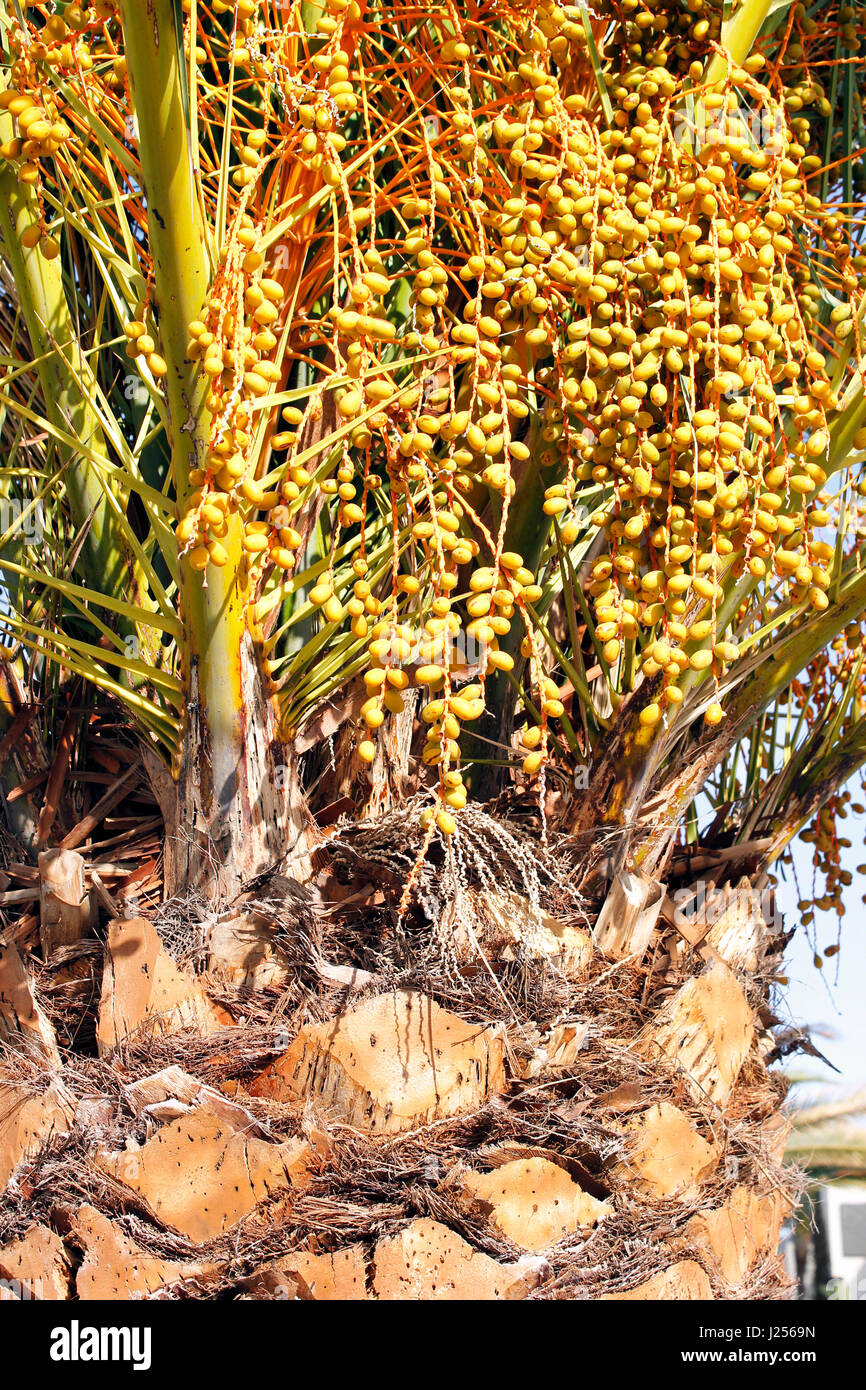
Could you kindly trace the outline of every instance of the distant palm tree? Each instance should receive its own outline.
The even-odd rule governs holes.
[[[801,1289],[809,1285],[820,1299],[835,1289],[829,1255],[822,1190],[826,1184],[866,1180],[866,1089],[828,1102],[809,1101],[793,1105],[789,1111],[793,1124],[786,1148],[786,1158],[806,1173],[808,1185],[792,1218],[792,1231]],[[813,1083],[805,1079],[798,1084],[804,1087]]]
[[[790,1111],[793,1127],[786,1148],[786,1156],[801,1167],[816,1181],[866,1180],[866,1122],[866,1090],[860,1090],[852,1095],[828,1102],[812,1101],[794,1106]]]

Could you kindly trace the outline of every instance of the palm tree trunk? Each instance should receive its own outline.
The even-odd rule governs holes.
[[[19,1162],[35,1202],[0,1236],[0,1263],[28,1226],[46,1230],[58,1206],[76,1211],[62,1249],[64,1277],[82,1299],[185,1288],[198,1297],[373,1299],[745,1299],[785,1297],[788,1282],[776,1248],[791,1189],[782,1165],[784,1084],[767,1066],[773,1050],[767,992],[780,960],[781,932],[759,863],[749,880],[724,853],[708,859],[697,881],[686,860],[672,860],[665,902],[634,874],[574,892],[582,864],[565,841],[554,850],[510,825],[468,810],[455,848],[417,873],[417,904],[401,914],[407,839],[412,853],[421,832],[403,809],[338,833],[330,842],[324,895],[337,906],[323,918],[291,884],[256,910],[271,930],[272,958],[193,976],[173,962],[148,922],[111,923],[97,1032],[104,1068],[122,1046],[127,1102],[137,1115],[148,1104],[158,1129],[141,1149],[124,1149],[130,1109],[94,1130],[72,1094],[45,1095],[26,1132],[4,1129],[0,1157]],[[253,990],[281,965],[292,983],[290,1008],[276,1028]],[[142,1214],[131,1242],[115,1224],[117,1193]],[[7,1033],[22,1039],[26,972],[18,984],[18,1016],[2,1015]],[[274,1145],[257,1137],[264,1122],[294,1137]],[[179,1165],[191,1142],[199,1147],[194,1179]],[[94,1087],[76,1072],[64,1085]],[[41,1148],[40,1130],[62,1135]],[[140,985],[146,959],[150,994]],[[82,1170],[82,1144],[93,1162]]]
[[[224,902],[236,895],[243,883],[276,863],[287,851],[303,848],[308,822],[297,794],[294,763],[278,731],[276,712],[263,682],[255,632],[247,619],[251,601],[247,569],[242,563],[240,519],[233,515],[224,541],[229,561],[221,568],[211,567],[206,585],[184,555],[180,563],[184,632],[185,722],[176,774],[177,798],[169,829],[166,883],[169,894],[196,891]],[[206,379],[187,353],[188,324],[200,314],[209,289],[211,272],[207,239],[190,151],[183,99],[184,82],[171,0],[156,0],[145,8],[135,0],[121,5],[127,64],[136,110],[162,350],[168,367],[167,396],[173,477],[180,500],[190,494],[189,470],[201,465],[207,448]]]

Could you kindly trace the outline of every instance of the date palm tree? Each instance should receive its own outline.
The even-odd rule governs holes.
[[[7,1086],[16,1103],[50,1081],[52,1112],[10,1159],[4,1241],[23,1240],[22,1171],[41,1226],[64,1240],[80,1297],[92,1296],[99,1220],[149,1252],[145,1284],[321,1297],[758,1297],[785,1288],[774,1248],[788,1193],[772,995],[783,983],[774,869],[805,829],[821,881],[799,910],[842,917],[850,783],[865,761],[861,456],[866,450],[858,11],[769,0],[476,5],[348,0],[97,0],[58,7],[1,0],[0,231],[2,235],[3,625],[7,828],[8,911],[41,873],[41,948],[34,914],[17,921],[6,960],[40,1020],[35,1063],[15,1012]],[[144,816],[139,759],[161,819],[162,856],[108,889],[86,846],[109,811],[128,850]],[[78,848],[110,924],[91,939],[85,914],[53,950],[48,850]],[[245,1144],[248,1203],[227,1207],[210,1159]],[[177,1186],[155,1170],[192,1126],[204,1156]],[[97,1087],[113,1117],[100,1135],[81,1103]],[[111,1297],[141,1291],[118,1253]],[[83,1152],[92,1177],[86,1206],[69,1173]],[[138,918],[129,903],[146,881],[162,895]],[[75,778],[112,784],[94,805]],[[141,950],[150,995],[127,977]]]

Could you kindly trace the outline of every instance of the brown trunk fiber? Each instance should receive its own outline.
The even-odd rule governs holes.
[[[209,729],[198,698],[196,672],[192,672],[183,749],[173,802],[168,804],[165,880],[167,896],[197,893],[222,905],[232,901],[252,879],[279,867],[284,874],[301,879],[309,875],[309,855],[318,837],[298,784],[297,757],[280,735],[274,702],[265,692],[251,636],[245,633],[241,648],[242,705],[233,730]]]
[[[613,880],[609,905],[579,901],[571,886],[580,871],[513,827],[467,811],[454,853],[417,869],[417,897],[402,918],[396,910],[420,835],[407,808],[332,837],[324,899],[345,904],[314,922],[290,899],[271,921],[272,949],[285,960],[286,973],[233,986],[220,971],[199,976],[173,962],[146,921],[111,924],[98,1030],[103,1066],[118,1066],[128,1100],[78,1095],[86,1075],[35,1089],[32,1076],[51,1064],[28,1055],[29,1079],[7,1067],[0,1088],[0,1175],[14,1172],[38,1194],[27,1230],[8,1223],[0,1245],[26,1277],[38,1278],[48,1248],[38,1231],[69,1230],[54,1273],[81,1297],[125,1297],[142,1286],[211,1296],[231,1285],[244,1298],[383,1299],[655,1299],[784,1297],[788,1287],[776,1247],[791,1195],[782,1157],[784,1085],[767,1069],[766,980],[778,965],[779,934],[767,901],[744,879],[683,886],[662,902],[659,884]],[[103,1205],[106,1173],[141,1216],[132,1242]],[[73,1132],[68,1170],[56,1159],[64,1130]],[[21,1005],[6,1027],[15,1046]],[[38,1181],[41,1164],[51,1161],[52,1183]],[[81,1168],[82,1143],[93,1159],[90,1171]],[[39,1002],[25,979],[33,1018]]]

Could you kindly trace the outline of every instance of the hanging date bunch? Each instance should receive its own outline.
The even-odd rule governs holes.
[[[841,469],[856,500],[866,418],[837,428],[849,392],[862,384],[864,260],[857,245],[859,168],[837,155],[840,110],[863,117],[848,75],[858,61],[858,11],[843,5],[812,19],[801,3],[781,12],[712,0],[452,5],[328,0],[310,7],[281,0],[184,0],[182,50],[199,131],[200,192],[212,245],[211,288],[188,327],[187,351],[209,419],[208,447],[176,485],[178,551],[203,577],[228,565],[265,636],[268,670],[291,727],[312,679],[296,662],[292,625],[311,623],[365,684],[356,753],[372,764],[383,729],[405,709],[407,689],[420,687],[421,761],[436,789],[431,816],[447,835],[467,798],[461,765],[466,739],[489,709],[490,682],[514,687],[524,710],[518,766],[532,779],[574,738],[563,689],[590,647],[614,707],[642,682],[653,682],[636,737],[649,747],[700,687],[707,726],[723,722],[722,683],[772,615],[822,612],[833,580]],[[48,258],[60,252],[49,226],[67,158],[87,161],[89,111],[134,154],[134,108],[112,5],[26,6],[27,27],[9,34],[14,57],[1,103],[15,123],[1,155],[49,195],[23,243]],[[146,253],[140,253],[144,293],[125,323],[126,354],[159,384],[165,363]],[[570,662],[547,621],[566,586],[585,635],[569,633]]]

